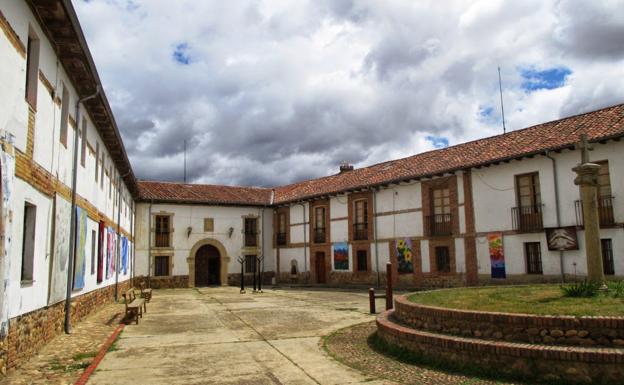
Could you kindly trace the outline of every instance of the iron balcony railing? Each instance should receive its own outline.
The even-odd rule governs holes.
[[[598,203],[599,223],[601,227],[606,227],[611,226],[615,224],[614,212],[613,207],[613,196],[603,196],[598,198]],[[576,218],[578,226],[584,226],[583,203],[581,200],[576,200],[575,203]]]
[[[168,232],[156,232],[155,235],[155,247],[170,247],[170,233]]]
[[[452,216],[449,212],[449,214],[436,214],[425,217],[425,224],[428,235],[435,236],[452,235]]]
[[[326,233],[325,228],[315,228],[314,231],[314,242],[317,243],[325,243],[326,241]]]
[[[367,240],[368,238],[368,223],[354,223],[354,228],[353,239],[356,240]]]
[[[537,205],[523,206],[514,207],[511,209],[513,230],[524,232],[540,231],[543,230],[542,203]]]
[[[277,244],[281,246],[283,246],[287,244],[287,242],[286,233],[278,233],[277,236]]]

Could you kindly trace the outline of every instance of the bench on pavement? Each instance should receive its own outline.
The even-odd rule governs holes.
[[[136,324],[140,323],[139,322],[139,318],[142,318],[143,312],[146,311],[146,304],[145,299],[136,297],[133,287],[122,294],[124,298],[125,306],[125,315],[127,320],[130,321],[135,320]]]
[[[140,296],[146,300],[144,301],[150,302],[152,297],[152,290],[151,288],[147,288],[145,282],[141,282],[140,285],[140,292],[141,290]]]

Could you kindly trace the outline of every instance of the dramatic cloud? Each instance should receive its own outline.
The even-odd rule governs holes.
[[[501,67],[507,129],[517,129],[541,122],[624,102],[624,4],[622,0],[596,2],[528,0],[524,1],[482,0],[478,1],[346,0],[243,0],[232,2],[184,0],[73,0],[117,120],[136,174],[145,179],[182,180],[184,140],[187,144],[188,176],[193,182],[271,186],[336,173],[342,160],[354,163],[358,167],[500,133],[501,123],[497,66]]]

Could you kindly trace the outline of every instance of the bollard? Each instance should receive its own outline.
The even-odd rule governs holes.
[[[393,303],[392,274],[392,264],[387,262],[386,267],[386,310],[389,310],[393,308]]]
[[[373,288],[369,288],[369,298],[370,312],[371,314],[375,314],[376,312],[375,293],[375,289]]]

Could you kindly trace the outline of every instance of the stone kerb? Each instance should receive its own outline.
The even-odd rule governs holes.
[[[425,330],[445,334],[472,337],[488,340],[497,340],[554,345],[568,345],[624,348],[624,317],[558,316],[551,316],[463,310],[445,308],[418,304],[410,301],[406,296],[398,296],[395,300],[395,312],[392,316],[401,323],[419,330]]]
[[[379,338],[391,345],[405,349],[422,358],[446,363],[455,367],[477,368],[491,373],[495,372],[525,378],[539,379],[541,381],[564,381],[568,383],[588,383],[619,384],[624,382],[624,350],[611,348],[550,346],[502,341],[495,341],[441,334],[416,329],[394,322],[396,310],[390,310],[379,315],[377,319],[377,334]]]

